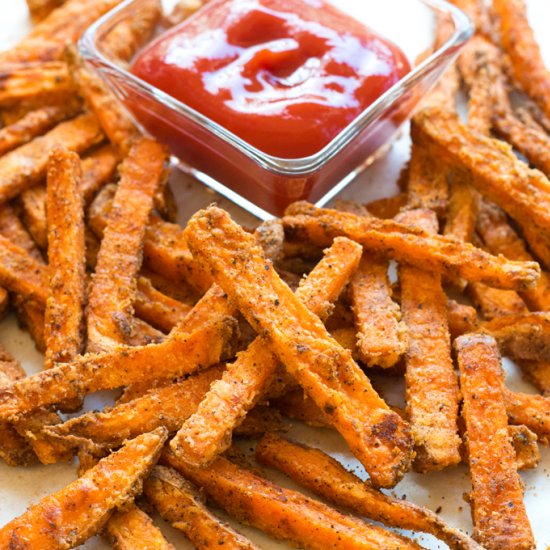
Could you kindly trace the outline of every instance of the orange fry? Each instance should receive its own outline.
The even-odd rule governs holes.
[[[0,157],[0,202],[4,202],[14,197],[24,190],[38,183],[45,176],[46,172],[49,153],[53,146],[58,145],[80,153],[102,140],[102,135],[94,115],[84,114],[74,119],[61,123],[44,135],[36,138],[30,142]]]
[[[283,539],[298,547],[313,550],[324,550],[345,548],[351,550],[371,550],[375,548],[397,548],[404,550],[420,548],[415,542],[353,517],[344,515],[322,503],[305,496],[298,492],[282,488],[225,459],[220,457],[207,469],[201,469],[190,466],[170,452],[165,452],[162,460],[177,470],[204,491],[208,499],[241,522],[254,526],[277,538]]]
[[[419,471],[439,470],[460,463],[458,427],[457,423],[460,398],[457,379],[451,355],[451,344],[447,316],[447,297],[442,287],[440,275],[423,271],[411,266],[401,265],[399,271],[403,319],[408,331],[409,345],[405,355],[406,373],[405,371],[407,412],[411,424],[416,453],[414,466]],[[428,210],[412,210],[399,215],[398,221],[421,228],[429,234],[435,234],[439,228],[435,212]]]
[[[516,291],[510,291],[492,288],[480,283],[471,283],[468,288],[468,294],[485,319],[490,320],[504,315],[513,314],[520,314],[528,311],[525,303]]]
[[[385,495],[347,470],[338,462],[320,450],[295,443],[275,434],[266,434],[256,447],[255,457],[261,464],[281,470],[293,480],[308,490],[337,506],[341,506],[354,513],[382,523],[387,526],[429,533],[442,540],[455,550],[481,550],[480,546],[465,534],[449,526],[433,512],[406,501]]]
[[[365,207],[370,214],[376,217],[384,219],[389,219],[394,218],[407,203],[407,194],[403,193],[392,197],[379,199],[365,204]]]
[[[461,277],[467,280],[483,282],[491,286],[508,289],[527,288],[532,286],[536,283],[540,269],[537,263],[521,262],[512,262],[501,256],[495,257],[467,243],[463,243],[438,235],[431,235],[419,229],[401,224],[391,220],[381,220],[374,218],[365,218],[334,210],[317,208],[307,203],[301,202],[292,204],[287,210],[287,215],[283,219],[287,234],[307,237],[317,245],[324,246],[331,243],[336,236],[345,236],[359,243],[366,249],[431,272],[445,273],[453,277]]]
[[[512,392],[504,387],[504,399],[507,413],[511,423],[515,424],[524,425],[537,435],[540,441],[545,444],[550,444],[550,399],[546,397],[515,392]]]
[[[67,0],[26,0],[29,11],[32,18],[35,23],[39,22],[49,15],[54,9],[62,5]]]
[[[290,373],[324,412],[330,416],[334,427],[343,435],[353,452],[365,466],[375,484],[386,487],[395,485],[410,465],[411,442],[408,427],[399,416],[393,413],[373,389],[368,379],[353,360],[350,353],[339,346],[330,336],[319,318],[310,312],[281,280],[255,244],[254,239],[233,222],[223,210],[212,207],[193,216],[186,229],[185,235],[194,257],[203,268],[208,268],[219,284],[228,294],[251,325],[262,337]]]
[[[119,451],[100,461],[97,465],[75,481],[56,493],[44,498],[37,504],[31,507],[21,516],[11,521],[0,530],[0,545],[4,548],[39,548],[43,550],[76,547],[99,531],[113,510],[130,501],[141,488],[141,481],[153,467],[166,439],[166,432],[160,429],[154,432],[143,435],[129,442]]]
[[[453,340],[464,333],[476,330],[478,325],[478,320],[476,310],[470,306],[459,303],[453,300],[448,300],[447,305],[447,309],[449,329],[452,341]]]
[[[264,397],[280,363],[259,337],[245,351],[240,353],[235,362],[227,366],[221,379],[215,382],[195,413],[187,420],[171,443],[174,449],[190,463],[198,465],[206,465],[230,446],[232,432],[242,421],[255,404]],[[302,283],[296,292],[296,297],[311,311],[322,318],[326,318],[332,306],[356,269],[361,256],[361,247],[347,239],[335,239],[332,247],[326,251],[325,256]]]
[[[132,333],[133,305],[136,293],[136,278],[141,266],[141,251],[147,223],[153,207],[153,197],[159,187],[167,154],[162,146],[149,139],[143,138],[136,142],[121,167],[121,180],[116,192],[108,223],[105,229],[90,290],[88,305],[88,349],[92,351],[107,350],[118,344],[125,344]]]
[[[461,377],[461,388],[464,400],[462,414],[466,424],[469,461],[472,484],[472,512],[474,524],[474,537],[488,550],[511,548],[518,549],[533,549],[535,544],[523,502],[523,487],[516,468],[514,451],[508,429],[508,420],[502,392],[502,370],[496,342],[489,336],[477,334],[460,336],[455,342]]]
[[[144,494],[149,501],[158,511],[162,518],[184,533],[198,550],[208,550],[221,545],[232,550],[258,550],[258,547],[211,513],[202,502],[203,497],[193,485],[174,470],[163,466],[156,466],[151,473],[150,477],[144,482]]]

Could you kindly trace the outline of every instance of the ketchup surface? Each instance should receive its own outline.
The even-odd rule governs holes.
[[[301,158],[317,153],[383,93],[410,71],[410,65],[399,48],[323,0],[214,0],[196,15],[158,38],[134,60],[131,71],[137,76],[167,93],[218,123],[264,153],[281,158]]]

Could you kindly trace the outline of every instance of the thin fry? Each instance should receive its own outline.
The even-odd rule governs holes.
[[[319,209],[307,203],[301,202],[292,204],[287,210],[287,215],[283,219],[287,233],[305,235],[315,243],[324,246],[330,243],[337,236],[345,236],[359,243],[366,249],[431,272],[445,273],[453,277],[462,277],[467,280],[483,282],[488,285],[507,289],[527,288],[535,285],[540,269],[538,264],[526,262],[511,262],[501,256],[495,257],[466,243],[462,243],[439,235],[430,235],[424,231],[389,220],[381,220],[374,218],[365,218],[328,209]]]
[[[254,550],[259,548],[211,513],[202,502],[202,498],[199,492],[193,485],[174,470],[163,466],[156,466],[144,484],[144,494],[149,501],[160,513],[161,517],[183,532],[198,550],[209,550],[217,545],[221,545],[232,550],[242,549]]]
[[[351,516],[346,516],[327,506],[300,493],[280,487],[225,459],[220,457],[207,469],[200,469],[189,466],[170,452],[165,452],[162,461],[170,465],[203,490],[208,499],[225,510],[239,521],[256,527],[275,537],[285,539],[296,546],[312,550],[345,549],[399,548],[401,550],[420,548],[416,543],[376,526],[368,524]]]
[[[472,512],[474,524],[474,536],[485,548],[492,550],[509,548],[520,549],[531,549],[535,547],[533,536],[523,501],[523,487],[516,468],[514,452],[508,429],[508,420],[502,392],[502,369],[496,342],[489,336],[477,334],[460,336],[455,342],[461,377],[461,387],[464,401],[462,413],[466,425],[469,462],[472,481]]]
[[[5,548],[31,547],[45,549],[69,548],[81,544],[100,530],[112,511],[130,500],[141,488],[141,481],[151,469],[162,449],[163,444],[166,439],[166,432],[160,429],[154,432],[143,435],[129,442],[120,450],[104,459],[78,479],[60,491],[44,498],[37,504],[31,507],[21,516],[11,521],[0,530],[0,545]]]

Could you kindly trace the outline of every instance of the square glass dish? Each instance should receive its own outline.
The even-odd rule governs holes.
[[[319,152],[308,157],[292,159],[277,158],[262,152],[212,120],[129,72],[127,68],[108,55],[103,47],[104,38],[112,29],[138,10],[146,0],[125,0],[90,27],[79,41],[81,55],[97,70],[145,131],[169,146],[182,169],[262,219],[282,214],[287,205],[297,200],[307,200],[321,206],[351,182],[392,140],[400,128],[412,115],[415,108],[454,59],[472,32],[471,24],[464,14],[444,0],[330,0],[334,5],[397,45],[405,54],[413,69],[368,107]],[[430,55],[426,55],[434,42],[436,17],[445,22],[448,34],[442,46]],[[423,57],[417,65],[416,60]]]

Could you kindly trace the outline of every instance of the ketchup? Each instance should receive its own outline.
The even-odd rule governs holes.
[[[410,70],[410,65],[399,48],[323,0],[214,0],[196,15],[159,37],[136,58],[131,69],[135,75],[167,93],[221,125],[264,153],[286,159],[307,157],[320,151],[364,110]]]

